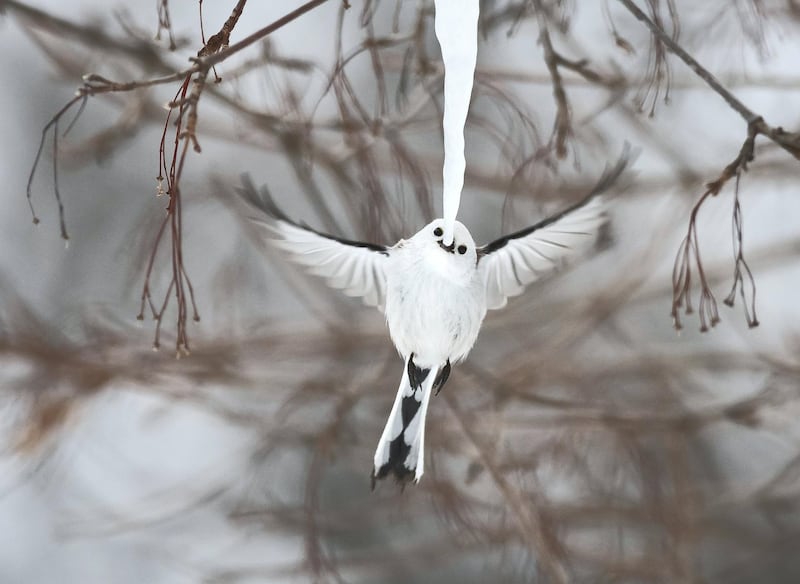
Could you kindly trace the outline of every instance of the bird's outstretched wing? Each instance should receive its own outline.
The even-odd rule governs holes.
[[[567,260],[571,256],[587,248],[595,241],[600,229],[607,219],[604,200],[600,195],[614,183],[626,168],[629,159],[627,147],[621,158],[613,168],[607,169],[591,193],[576,204],[534,225],[498,239],[478,249],[478,267],[486,283],[487,309],[497,309],[506,305],[508,297],[519,295],[525,287]]]
[[[322,233],[289,219],[278,207],[266,189],[256,190],[248,178],[243,176],[243,186],[239,191],[251,209],[249,219],[270,231],[271,244],[286,252],[291,260],[305,267],[309,273],[322,277],[331,287],[342,290],[348,296],[361,297],[366,305],[375,306],[382,310],[385,305],[386,283],[385,268],[389,253],[389,247],[349,240]]]

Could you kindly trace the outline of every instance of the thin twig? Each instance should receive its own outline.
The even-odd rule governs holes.
[[[743,299],[745,299],[744,274],[748,276],[751,293],[751,303],[749,309],[746,301],[744,308],[747,321],[751,328],[758,325],[755,309],[756,285],[749,267],[744,259],[741,245],[742,224],[741,209],[738,196],[741,174],[747,170],[747,165],[754,160],[756,137],[761,133],[800,161],[800,133],[786,132],[783,128],[770,126],[762,116],[752,111],[737,98],[655,22],[651,19],[631,0],[619,0],[634,16],[648,27],[653,35],[688,66],[735,110],[747,122],[747,135],[736,158],[724,168],[719,177],[706,185],[707,189],[693,209],[690,218],[688,232],[679,249],[673,271],[673,298],[671,314],[675,328],[680,329],[679,309],[684,306],[687,314],[693,311],[690,299],[692,255],[700,278],[701,292],[699,310],[702,333],[719,322],[715,297],[709,286],[703,269],[697,237],[696,219],[699,209],[709,196],[716,196],[730,179],[736,177],[735,197],[733,217],[735,266],[733,289],[724,302],[732,307],[736,289],[740,288]]]
[[[554,124],[554,135],[556,156],[560,159],[566,158],[567,153],[566,141],[572,132],[571,121],[571,112],[559,69],[559,65],[564,61],[554,50],[550,36],[547,21],[547,16],[540,0],[534,0],[540,35],[540,42],[543,48],[544,60],[551,77],[553,91],[556,107],[556,118]]]
[[[177,47],[172,27],[169,9],[169,0],[159,0],[157,8],[158,18],[158,28],[155,36],[155,40],[160,40],[162,31],[166,31],[169,39],[169,50],[174,51]]]
[[[702,79],[729,104],[731,108],[738,112],[748,124],[760,117],[748,108],[729,91],[706,69],[702,66],[668,34],[651,19],[631,0],[617,0],[626,7],[631,14],[646,25],[654,36],[693,70],[696,75]]]
[[[54,193],[58,206],[62,237],[68,241],[63,205],[58,182],[58,126],[60,118],[77,103],[81,103],[76,119],[83,110],[88,97],[106,93],[126,92],[181,81],[181,85],[175,97],[169,104],[159,150],[158,194],[168,194],[167,216],[157,234],[145,274],[138,319],[142,319],[145,303],[149,305],[156,323],[154,348],[158,348],[163,317],[173,290],[177,301],[177,320],[176,355],[189,354],[189,344],[186,323],[188,316],[188,305],[191,301],[194,321],[199,321],[193,288],[184,265],[180,183],[189,144],[198,153],[202,151],[197,136],[198,106],[209,73],[216,65],[328,0],[312,0],[229,47],[230,36],[243,11],[247,0],[238,0],[231,14],[218,33],[212,36],[198,52],[190,67],[161,77],[123,82],[115,82],[96,74],[85,75],[76,96],[61,109],[43,129],[41,142],[28,181],[27,196],[34,223],[40,222],[33,206],[31,188],[48,132],[52,128],[55,133],[53,141],[53,165]],[[170,227],[172,278],[159,309],[153,301],[151,295],[151,280],[155,259],[163,240],[163,236],[167,223]],[[178,109],[172,157],[168,162],[165,145],[169,120],[174,109]],[[159,3],[159,33],[163,25],[170,31],[167,1]],[[24,12],[28,8],[13,1],[14,8]],[[66,130],[72,129],[74,119]],[[58,24],[69,27],[69,23]]]
[[[518,526],[521,538],[526,542],[536,561],[554,582],[561,584],[569,583],[569,578],[563,563],[563,550],[555,535],[546,531],[543,516],[535,504],[523,498],[519,491],[511,485],[494,461],[495,457],[490,453],[475,431],[474,424],[468,421],[456,401],[449,392],[445,397],[448,407],[458,422],[461,431],[478,451],[479,459],[486,469],[512,512],[512,519]]]
[[[725,100],[728,105],[740,115],[748,125],[749,130],[752,126],[756,133],[766,136],[776,144],[796,158],[800,160],[800,132],[787,132],[783,128],[770,126],[762,117],[751,110],[723,85],[705,68],[685,50],[669,35],[643,12],[636,5],[632,0],[618,0],[639,20],[643,22],[655,36],[688,66],[719,95]]]
[[[33,224],[38,225],[40,221],[35,211],[32,196],[32,185],[44,148],[47,136],[51,128],[53,128],[53,164],[54,196],[58,205],[61,236],[66,242],[69,238],[64,215],[64,209],[61,199],[58,182],[58,125],[61,118],[77,103],[81,104],[76,115],[68,126],[64,134],[70,131],[83,111],[86,101],[86,96],[79,93],[63,106],[43,128],[40,141],[29,176],[26,188],[26,195],[32,217]]]

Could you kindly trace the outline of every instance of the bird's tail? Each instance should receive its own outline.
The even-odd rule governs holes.
[[[372,479],[373,489],[376,481],[392,474],[402,483],[413,479],[417,483],[423,474],[424,458],[424,434],[426,415],[430,396],[435,385],[439,381],[437,389],[443,384],[438,368],[422,369],[414,365],[410,356],[406,360],[401,382],[391,411],[375,452]]]

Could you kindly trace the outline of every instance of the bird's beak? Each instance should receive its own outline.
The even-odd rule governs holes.
[[[442,240],[438,240],[438,244],[441,248],[449,253],[454,253],[455,247],[455,240],[453,240],[449,246],[444,245]]]

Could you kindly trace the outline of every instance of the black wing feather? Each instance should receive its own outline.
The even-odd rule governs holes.
[[[259,189],[254,185],[248,175],[242,175],[243,186],[237,190],[249,204],[256,209],[262,211],[274,219],[287,223],[295,227],[309,231],[324,238],[349,246],[365,248],[377,252],[387,254],[389,247],[382,245],[339,237],[314,229],[305,223],[292,220],[285,213],[275,202],[268,188],[264,186]]]
[[[386,284],[385,265],[390,252],[390,247],[342,238],[323,233],[290,219],[278,206],[266,188],[257,190],[246,175],[239,193],[251,211],[250,220],[267,228],[273,245],[286,252],[290,259],[306,268],[310,273],[325,278],[328,284],[350,296],[360,296],[366,304],[377,307],[382,310],[385,304]]]
[[[499,250],[506,246],[511,240],[522,238],[548,226],[586,205],[596,197],[609,189],[618,179],[626,168],[629,161],[628,149],[627,148],[613,168],[606,168],[599,181],[588,195],[578,202],[547,218],[535,224],[499,238],[478,249],[479,261],[483,257]],[[553,245],[561,245],[554,242],[547,242]]]

